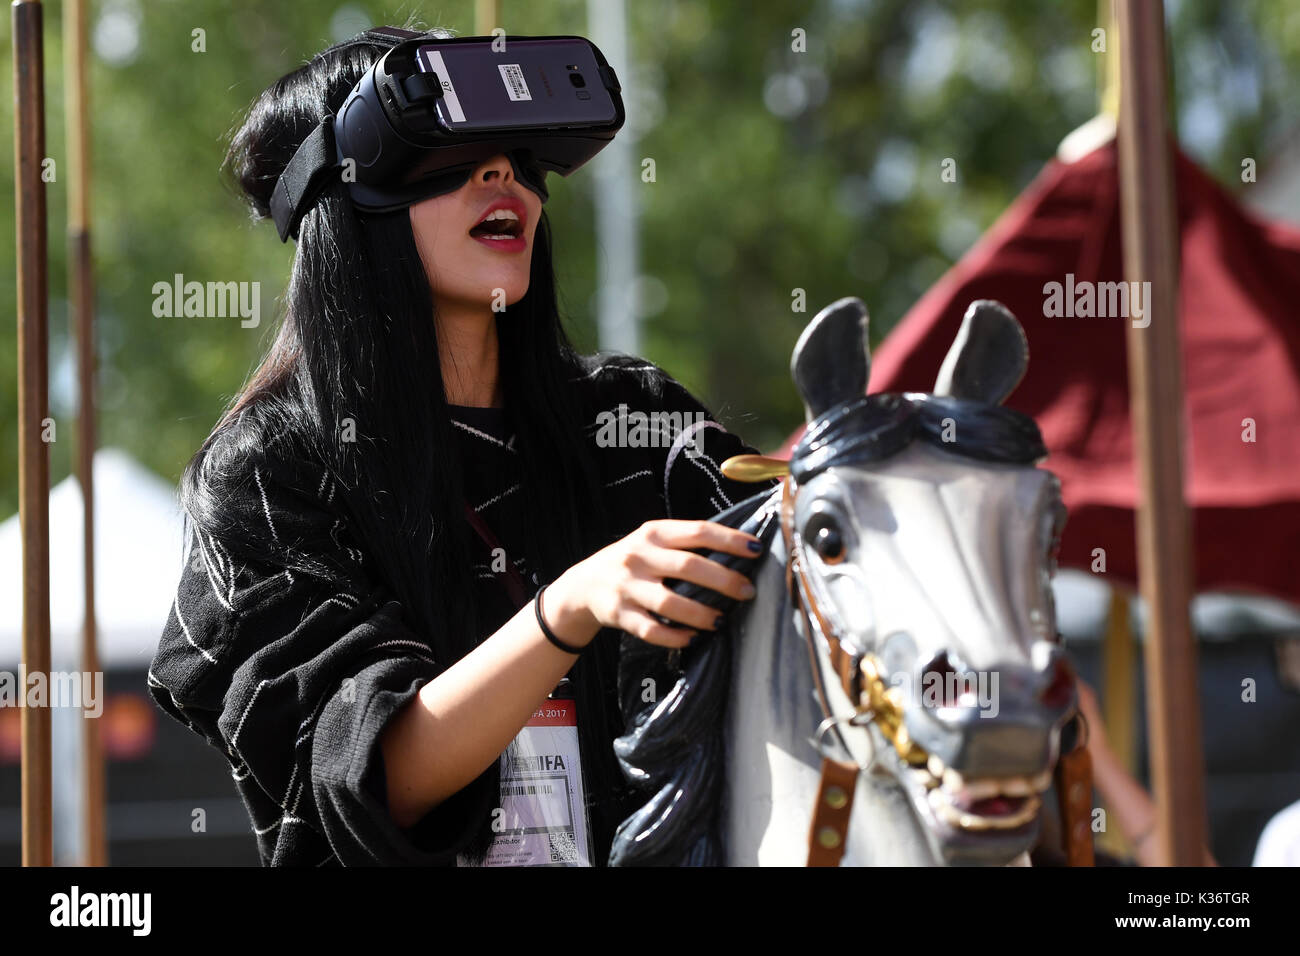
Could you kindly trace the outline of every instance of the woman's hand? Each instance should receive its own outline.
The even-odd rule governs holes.
[[[652,644],[672,648],[684,647],[696,632],[714,630],[723,619],[716,609],[678,594],[664,585],[664,578],[674,578],[706,587],[737,600],[752,599],[755,590],[747,576],[691,551],[704,548],[750,558],[761,552],[762,544],[756,537],[711,521],[663,519],[645,522],[640,528],[573,566],[548,587],[543,598],[546,621],[559,638],[581,646],[589,642],[602,626],[620,629]],[[682,629],[669,627],[654,619],[651,611],[686,626]]]
[[[476,648],[426,684],[388,723],[381,738],[390,815],[399,827],[412,827],[429,810],[469,784],[497,759],[562,676],[573,667],[574,658],[544,639],[529,603]],[[653,644],[672,648],[683,647],[698,630],[715,630],[720,617],[716,610],[666,589],[663,578],[686,580],[743,601],[754,596],[754,587],[744,575],[689,550],[705,549],[754,558],[763,549],[757,538],[711,521],[654,520],[567,570],[546,588],[540,604],[548,626],[560,640],[578,646],[588,644],[602,627],[617,627]],[[691,629],[669,628],[651,617],[654,611]]]

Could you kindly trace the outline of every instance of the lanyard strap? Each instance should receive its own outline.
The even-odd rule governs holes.
[[[517,609],[529,602],[528,589],[523,577],[507,555],[505,561],[506,566],[504,584],[511,601]],[[497,548],[505,555],[505,549],[482,518],[467,502],[464,509],[467,520],[478,536],[489,549],[489,569]]]

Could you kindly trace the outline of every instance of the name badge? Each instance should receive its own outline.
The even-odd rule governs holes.
[[[588,823],[580,758],[575,701],[568,699],[547,699],[535,712],[501,758],[500,786],[501,806],[494,811],[492,825],[495,835],[484,862],[484,866],[591,866]],[[468,865],[462,857],[458,863]]]

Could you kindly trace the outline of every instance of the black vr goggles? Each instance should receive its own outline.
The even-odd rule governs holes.
[[[297,238],[299,223],[332,176],[342,177],[354,206],[363,211],[390,212],[461,187],[483,160],[505,153],[519,181],[547,201],[546,172],[569,176],[609,143],[625,121],[619,80],[599,50],[585,38],[570,36],[441,37],[383,26],[364,33],[358,40],[393,45],[357,83],[335,116],[326,117],[301,144],[278,180],[269,205],[281,239]]]

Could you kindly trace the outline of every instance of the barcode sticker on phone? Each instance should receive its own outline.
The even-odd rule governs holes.
[[[513,101],[530,101],[532,98],[524,77],[523,71],[520,64],[499,64],[498,67],[504,82],[508,96]]]

